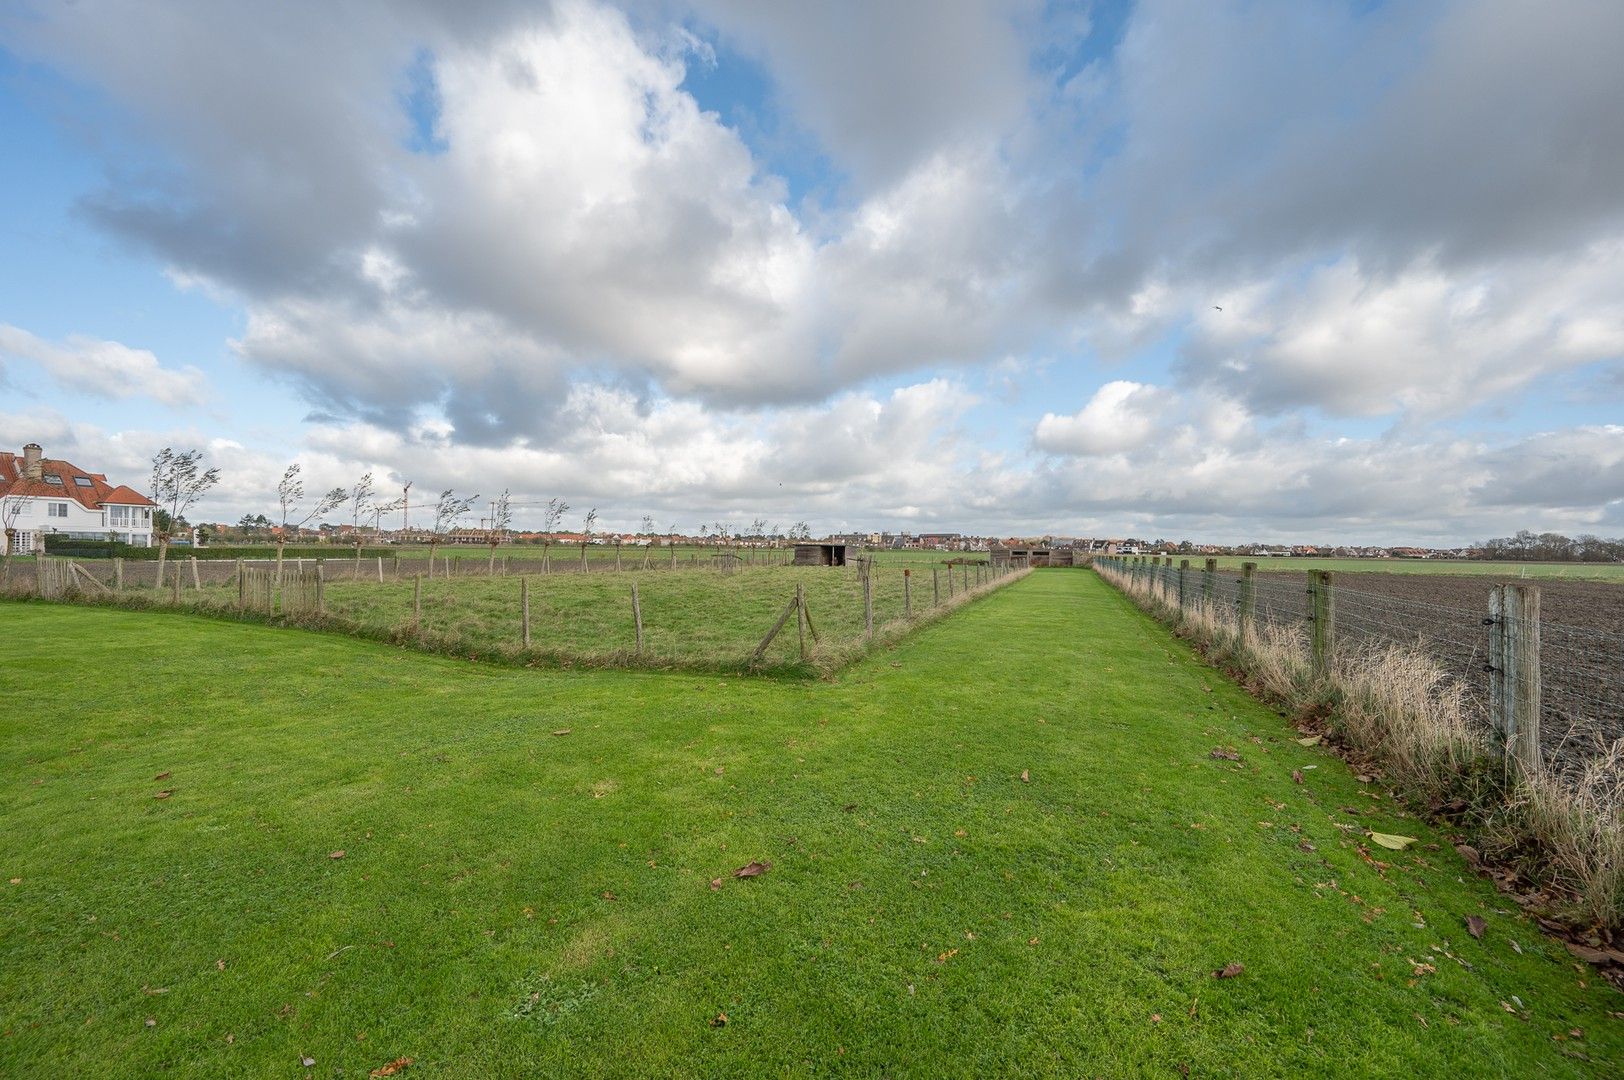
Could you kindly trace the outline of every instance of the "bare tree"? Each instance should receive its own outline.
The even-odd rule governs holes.
[[[454,527],[456,522],[466,515],[478,496],[458,497],[451,488],[441,492],[435,511],[434,525],[430,537],[430,576],[432,577],[435,553],[438,545],[448,530]]]
[[[501,495],[492,502],[489,523],[488,541],[490,548],[489,575],[494,577],[494,572],[497,547],[505,537],[512,520],[510,493],[506,488]]]
[[[200,469],[203,451],[193,450],[176,453],[168,446],[153,457],[153,470],[150,483],[153,500],[167,517],[167,522],[157,529],[160,547],[156,582],[162,586],[164,565],[171,536],[187,513],[219,480],[219,468]]]
[[[277,539],[276,580],[281,581],[285,546],[289,530],[298,531],[311,521],[320,519],[343,503],[348,494],[340,486],[329,490],[311,508],[306,514],[290,525],[290,520],[298,511],[305,494],[305,490],[300,476],[301,466],[295,462],[286,469],[277,488],[278,498],[281,510],[281,526]]]
[[[352,541],[355,547],[355,572],[358,577],[363,539],[361,531],[361,521],[375,499],[375,487],[372,473],[368,472],[362,476],[350,490],[348,496],[352,513]]]
[[[591,508],[585,516],[583,524],[583,536],[581,544],[581,561],[583,573],[587,570],[587,546],[593,535],[597,519],[597,508]]]
[[[657,546],[657,536],[655,523],[652,515],[644,514],[640,523],[639,537],[643,539],[643,556],[640,568],[646,569],[649,564],[653,549]]]
[[[549,554],[553,536],[570,507],[568,503],[556,497],[550,499],[544,508],[542,517],[544,537],[543,542],[543,553],[544,573],[550,571],[550,559]]]
[[[4,560],[8,575],[10,562],[18,545],[16,523],[26,502],[23,498],[0,498],[0,525],[4,530]]]

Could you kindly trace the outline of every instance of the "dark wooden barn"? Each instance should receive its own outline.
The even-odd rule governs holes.
[[[848,559],[848,544],[816,543],[797,543],[795,547],[793,564],[797,566],[846,566]]]

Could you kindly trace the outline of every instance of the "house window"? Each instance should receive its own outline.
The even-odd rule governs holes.
[[[82,488],[91,488],[94,484],[88,477],[76,476],[74,479],[75,485]]]
[[[47,504],[48,508],[48,517],[59,517],[64,519],[68,517],[68,504],[64,502],[53,502]]]
[[[123,506],[114,505],[110,507],[110,521],[113,526],[127,526],[130,522],[131,508]]]

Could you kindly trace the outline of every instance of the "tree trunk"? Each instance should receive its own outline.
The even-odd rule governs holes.
[[[283,563],[285,543],[285,539],[278,538],[277,549],[275,579],[277,584],[281,583],[283,575]]]
[[[494,542],[490,546],[490,556],[488,570],[488,576],[495,576],[495,565],[497,546]]]
[[[583,573],[587,572],[588,568],[587,563],[587,542],[583,541],[581,545],[581,564]]]
[[[159,555],[155,588],[161,588],[162,584],[169,540],[168,535],[164,534],[159,537]]]

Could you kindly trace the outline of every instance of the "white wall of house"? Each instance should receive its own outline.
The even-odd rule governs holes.
[[[17,553],[30,553],[38,550],[45,533],[65,534],[77,538],[119,541],[143,547],[152,545],[152,508],[148,506],[109,505],[101,509],[87,509],[72,496],[65,493],[61,498],[34,496],[8,496],[3,501],[7,504],[0,513],[0,518],[18,531]]]

